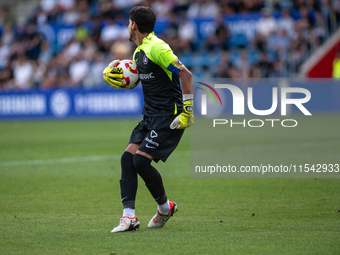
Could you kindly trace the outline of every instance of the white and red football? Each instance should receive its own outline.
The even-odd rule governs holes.
[[[140,81],[137,67],[136,63],[131,60],[121,60],[120,62],[115,65],[115,67],[121,67],[123,70],[123,76],[125,76],[121,79],[116,79],[122,81],[123,85],[119,88],[126,90],[129,90],[134,88],[138,85]]]

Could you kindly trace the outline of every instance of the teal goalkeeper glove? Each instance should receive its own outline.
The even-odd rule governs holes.
[[[104,80],[108,82],[111,86],[117,89],[121,88],[120,87],[123,83],[116,79],[122,79],[123,77],[123,71],[121,67],[115,67],[119,62],[119,60],[114,60],[105,68],[103,72],[103,76]]]
[[[183,102],[183,112],[174,119],[170,126],[171,129],[184,129],[189,127],[194,124],[193,104],[193,99],[188,99]]]

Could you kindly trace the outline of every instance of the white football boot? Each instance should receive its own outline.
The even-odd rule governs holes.
[[[126,217],[121,218],[120,221],[119,225],[112,230],[111,233],[122,232],[128,231],[132,231],[138,229],[139,229],[140,223],[137,218],[136,215],[134,218],[130,218]]]
[[[157,211],[156,215],[151,219],[148,225],[149,228],[160,228],[164,226],[169,219],[170,217],[174,215],[176,211],[178,211],[177,205],[175,202],[171,202],[170,200],[170,211],[168,215],[164,215],[160,214],[158,210]]]

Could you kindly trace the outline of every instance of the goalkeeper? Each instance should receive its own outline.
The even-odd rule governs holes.
[[[168,45],[156,36],[153,31],[157,16],[151,8],[142,6],[135,6],[129,12],[130,17],[128,28],[130,41],[135,42],[137,46],[132,59],[137,65],[143,89],[144,103],[143,112],[143,118],[133,130],[127,147],[121,158],[121,178],[120,182],[121,194],[121,199],[123,206],[123,215],[118,226],[111,231],[111,233],[129,231],[139,228],[140,223],[135,214],[135,203],[137,188],[137,174],[141,176],[151,194],[157,203],[157,212],[147,226],[153,228],[163,227],[166,222],[177,210],[177,204],[169,200],[165,191],[160,173],[151,165],[152,161],[158,162],[160,160],[165,161],[177,146],[183,134],[185,128],[189,127],[194,123],[193,108],[193,91],[192,74],[179,60]],[[104,79],[116,89],[122,84],[118,79],[122,78],[122,72],[121,68],[112,67],[119,61],[113,61],[103,72]]]

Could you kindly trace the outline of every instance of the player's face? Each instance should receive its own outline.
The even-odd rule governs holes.
[[[135,34],[133,30],[132,29],[133,21],[132,23],[131,19],[129,19],[129,24],[128,28],[129,32],[129,40],[132,42],[136,41],[135,40]]]

